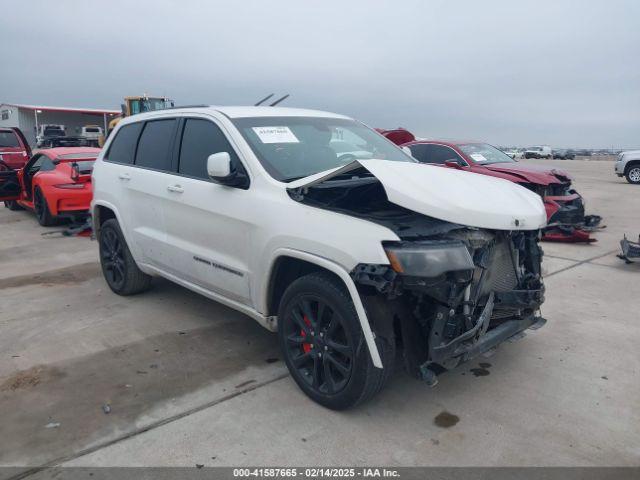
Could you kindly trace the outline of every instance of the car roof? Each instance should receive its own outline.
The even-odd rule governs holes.
[[[61,156],[65,155],[74,154],[88,154],[88,156],[94,156],[92,154],[98,155],[101,149],[92,147],[58,147],[54,148],[46,149],[41,149],[34,152],[34,154],[44,154],[50,158],[54,160]]]
[[[280,107],[258,106],[200,106],[198,107],[176,107],[169,109],[137,114],[133,117],[128,117],[127,120],[133,118],[132,122],[138,120],[155,117],[159,114],[186,113],[190,112],[207,113],[212,113],[219,112],[230,118],[265,117],[307,117],[330,118],[350,119],[350,117],[334,113],[316,110]]]

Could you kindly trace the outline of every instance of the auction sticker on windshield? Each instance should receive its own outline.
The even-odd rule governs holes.
[[[485,161],[487,160],[485,156],[481,154],[477,153],[473,153],[475,154],[470,154],[471,158],[472,158],[476,161],[480,162]]]
[[[274,126],[272,127],[253,127],[254,131],[262,143],[268,144],[277,143],[298,143],[300,142],[288,126]]]

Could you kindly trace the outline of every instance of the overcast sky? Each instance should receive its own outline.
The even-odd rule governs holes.
[[[373,0],[329,1],[278,0],[176,1],[57,1],[3,0],[0,21],[0,44],[3,52],[0,80],[0,101],[59,106],[119,108],[123,96],[145,93],[170,96],[179,104],[251,104],[270,93],[292,95],[283,105],[335,111],[355,117],[372,126],[389,128],[403,126],[424,137],[473,138],[503,145],[549,144],[553,146],[616,147],[640,146],[640,1],[543,1],[377,1]]]

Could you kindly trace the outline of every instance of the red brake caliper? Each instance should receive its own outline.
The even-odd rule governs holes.
[[[311,349],[311,343],[304,343],[303,342],[302,347],[304,353],[308,353]],[[311,323],[309,319],[304,314],[303,319],[304,321],[307,326],[311,327]],[[301,335],[302,337],[306,337],[305,331],[301,330]]]

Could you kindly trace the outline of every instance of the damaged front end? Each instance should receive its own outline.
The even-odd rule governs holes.
[[[543,231],[542,240],[549,241],[571,243],[589,243],[597,241],[590,234],[605,227],[601,225],[602,217],[595,215],[585,215],[585,203],[583,197],[571,188],[571,180],[561,176],[557,178],[562,182],[548,185],[528,184],[521,184],[539,194],[543,199],[548,219],[548,225]]]
[[[472,229],[462,227],[432,238],[384,245],[391,265],[358,265],[352,274],[355,281],[371,296],[373,290],[384,297],[384,311],[380,311],[381,304],[373,302],[373,317],[392,315],[398,322],[407,370],[417,377],[434,384],[436,373],[456,366],[494,348],[499,344],[529,328],[538,328],[546,322],[537,314],[544,299],[544,288],[540,269],[542,254],[535,231],[509,232]],[[372,304],[365,301],[371,310]]]
[[[389,200],[381,183],[366,170],[361,169],[310,186],[290,190],[291,197],[301,203],[367,220],[384,226],[395,232],[400,241],[382,243],[390,264],[359,264],[351,272],[375,334],[387,341],[395,341],[401,345],[407,370],[414,376],[435,385],[437,373],[456,366],[494,348],[503,341],[515,337],[528,328],[538,328],[546,322],[538,313],[544,298],[544,287],[541,274],[542,251],[538,244],[540,232],[536,226],[529,230],[502,230],[466,226],[422,214],[393,203]]]

